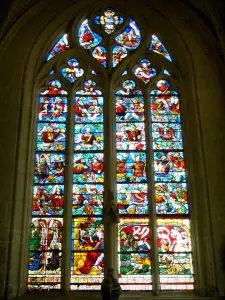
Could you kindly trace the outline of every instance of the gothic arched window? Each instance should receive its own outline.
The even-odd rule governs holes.
[[[37,118],[36,144],[30,249],[28,290],[47,290],[58,289],[70,283],[70,290],[99,290],[106,266],[118,269],[118,276],[123,290],[190,290],[194,289],[190,224],[190,213],[187,196],[187,180],[184,160],[182,130],[180,110],[180,96],[174,76],[174,68],[171,56],[159,37],[149,29],[145,32],[134,19],[122,15],[111,8],[106,8],[103,12],[94,14],[88,19],[81,20],[60,37],[47,56],[46,61],[40,73],[41,82]],[[117,237],[112,229],[118,226]]]

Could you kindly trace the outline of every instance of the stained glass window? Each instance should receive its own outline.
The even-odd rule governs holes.
[[[173,67],[171,55],[165,46],[148,25],[148,32],[143,32],[136,20],[112,8],[106,7],[101,11],[97,11],[76,22],[53,46],[46,59],[46,72],[42,77],[49,83],[47,88],[40,87],[42,91],[39,96],[36,131],[35,166],[33,177],[33,193],[28,284],[29,290],[46,290],[69,289],[73,291],[100,290],[105,268],[117,251],[119,262],[113,266],[118,270],[119,281],[124,291],[187,290],[194,290],[194,273],[192,259],[191,227],[188,197],[188,177],[186,172],[182,125],[182,117],[180,113],[180,93],[174,88]],[[118,225],[108,217],[107,208],[112,201],[117,205]],[[158,54],[170,60],[167,71],[152,58]],[[143,36],[151,41],[149,49],[142,45]],[[133,55],[139,47],[143,47],[142,56]],[[105,245],[110,242],[113,247],[110,251]],[[66,254],[70,253],[69,257],[64,257],[64,248]],[[118,230],[107,230],[116,226]],[[116,200],[110,195],[116,194]]]

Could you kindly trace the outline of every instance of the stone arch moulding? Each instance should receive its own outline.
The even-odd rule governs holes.
[[[40,22],[37,17],[33,21],[26,19],[26,23],[31,22],[32,26],[39,25],[35,33],[35,40],[27,52],[21,86],[21,110],[17,156],[17,162],[15,176],[14,207],[12,211],[11,241],[9,252],[6,291],[9,298],[24,294],[26,290],[27,262],[27,255],[29,239],[30,214],[31,208],[32,182],[34,143],[32,134],[35,130],[35,114],[37,106],[37,97],[39,93],[40,85],[38,84],[39,74],[45,71],[45,66],[42,67],[46,51],[51,48],[49,41],[55,42],[62,32],[83,16],[88,15],[92,8],[97,11],[96,4],[89,1],[81,1],[66,8],[61,4],[56,4],[55,11],[42,15],[40,4],[37,4],[39,18],[43,17]],[[195,66],[187,44],[184,41],[185,39],[170,21],[155,9],[144,4],[142,7],[131,6],[128,8],[119,2],[111,5],[116,9],[134,17],[142,28],[150,26],[152,31],[161,35],[174,58],[174,71],[182,97],[186,158],[190,175],[190,197],[193,214],[192,219],[193,240],[195,257],[196,287],[198,292],[209,295],[211,291],[217,286],[215,264],[213,249],[210,242],[211,229],[208,221],[206,225],[199,215],[201,208],[197,200],[201,194],[207,220],[211,218],[208,205],[206,184],[204,176],[204,163],[201,152],[202,146],[199,130],[200,126],[198,118],[198,112],[196,95]],[[201,193],[196,189],[196,174],[201,175]],[[190,147],[193,139],[199,150],[193,154]],[[199,156],[199,164],[195,165],[193,156]],[[27,170],[22,174],[18,171],[22,169]],[[187,137],[192,131],[192,138]],[[204,227],[204,236],[201,235]],[[90,10],[87,10],[87,3]],[[99,11],[103,2],[99,6]],[[13,33],[10,38],[13,39]],[[28,39],[26,42],[28,47]]]

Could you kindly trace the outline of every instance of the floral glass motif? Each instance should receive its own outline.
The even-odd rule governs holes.
[[[141,34],[139,26],[138,26],[134,20],[130,19],[130,21],[128,27],[120,34],[115,37],[116,42],[122,46],[129,50],[134,50],[138,48],[140,44],[141,40]]]
[[[146,168],[146,148],[145,133],[144,98],[141,91],[135,89],[136,83],[131,80],[127,80],[122,83],[123,90],[116,91],[116,138],[117,160],[117,202],[119,214],[119,235],[118,240],[120,241],[118,246],[119,256],[119,276],[122,289],[127,290],[152,290],[151,279],[151,263],[150,240],[150,233],[148,213],[148,191]]]
[[[155,36],[153,33],[152,38],[151,44],[149,49],[163,56],[170,61],[172,61],[172,59],[164,45],[163,45],[156,35]]]
[[[79,42],[82,47],[86,49],[90,49],[100,44],[102,40],[102,37],[96,33],[93,32],[90,27],[88,23],[88,19],[85,19],[80,26],[78,30],[78,32]]]
[[[47,58],[47,61],[59,54],[63,52],[68,49],[69,49],[68,38],[68,34],[64,34],[58,41],[54,46],[51,51]]]
[[[106,8],[104,11],[104,15],[95,17],[95,23],[97,24],[101,24],[104,30],[107,34],[112,34],[110,33],[114,32],[115,28],[116,25],[124,23],[123,22],[123,18],[120,16],[115,15],[115,10],[111,8]]]
[[[101,91],[96,89],[96,83],[91,80],[84,81],[84,88],[76,92],[74,117],[75,121],[74,130],[74,150],[73,173],[73,194],[72,215],[73,215],[71,240],[72,244],[71,265],[71,290],[99,290],[104,274],[104,228],[102,220],[102,214],[104,195],[104,138],[103,97]]]
[[[84,70],[82,68],[78,67],[79,63],[77,59],[73,58],[68,61],[68,66],[70,67],[64,68],[63,68],[61,72],[64,77],[69,81],[72,83],[73,83],[80,77],[84,74]]]
[[[143,81],[147,84],[151,79],[152,78],[156,75],[156,71],[155,69],[150,67],[151,64],[148,59],[145,58],[140,61],[140,66],[136,67],[134,70],[134,74]]]
[[[175,90],[171,90],[169,81],[165,80],[161,80],[157,82],[157,89],[150,92],[151,113],[152,127],[152,134],[154,165],[155,196],[157,220],[157,230],[159,253],[159,267],[161,290],[193,290],[194,286],[194,281],[191,246],[190,231],[189,208],[188,203],[186,178],[182,136],[182,127],[180,121],[179,94]]]
[[[93,57],[96,59],[106,68],[106,48],[102,46],[99,46],[95,48],[92,53]]]
[[[65,158],[66,134],[67,100],[66,96],[67,92],[61,89],[61,83],[57,80],[51,80],[48,85],[48,89],[43,91],[39,98],[39,107],[37,127],[36,148],[36,160],[34,174],[34,182],[32,208],[32,216],[30,246],[30,254],[28,272],[28,290],[52,290],[61,288],[62,229],[63,225],[64,201],[64,180]]]
[[[112,66],[114,67],[122,61],[128,54],[128,53],[125,47],[117,45],[118,46],[113,47],[112,54]]]

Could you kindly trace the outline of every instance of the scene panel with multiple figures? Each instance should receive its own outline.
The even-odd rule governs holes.
[[[59,184],[64,182],[65,157],[65,154],[59,153],[44,152],[40,153],[36,153],[36,162],[35,166],[34,181],[35,184],[50,184],[54,183]]]
[[[86,49],[90,49],[100,44],[102,40],[102,37],[98,34],[93,32],[90,27],[88,23],[88,19],[85,19],[80,26],[78,30],[78,33],[79,43],[82,47]]]
[[[175,95],[151,95],[150,98],[151,103],[152,121],[155,122],[180,122],[180,112],[179,101],[179,97]]]
[[[35,185],[33,191],[32,213],[33,216],[59,216],[63,215],[64,207],[64,185]]]
[[[103,204],[104,190],[104,186],[99,184],[74,184],[73,187],[73,195],[72,214],[75,215],[102,215]]]
[[[140,217],[141,216],[137,217],[132,216],[128,217],[124,217],[120,216],[120,220],[118,226],[118,251],[122,253],[133,252],[141,252],[150,251],[150,237],[149,218],[144,216]]]
[[[144,109],[144,101],[143,96],[137,96],[139,95],[129,98],[125,96],[116,96],[116,121],[119,122],[142,122],[145,120]]]
[[[45,95],[47,96],[40,96],[39,107],[38,121],[49,122],[66,122],[67,108],[67,97],[63,96],[54,96],[56,97]]]
[[[87,216],[89,217],[77,217],[73,218],[72,229],[72,237],[71,235],[72,249],[74,251],[104,251],[104,230],[103,221],[101,217],[93,217]]]
[[[98,97],[88,96],[76,96],[75,101],[75,123],[80,123],[78,124],[85,123],[103,123],[103,97],[99,96]]]
[[[68,61],[68,67],[62,69],[61,72],[63,76],[64,77],[69,81],[72,83],[73,83],[84,74],[84,69],[80,67],[79,68],[79,63],[77,59],[73,58],[69,60]]]
[[[184,252],[190,253],[192,249],[191,246],[190,222],[191,221],[187,218],[175,218],[171,216],[172,217],[166,218],[157,218],[157,239],[159,251],[159,253],[166,253],[164,252],[171,253],[177,253],[181,252],[182,253],[186,253]]]
[[[116,146],[117,150],[137,150],[137,151],[146,149],[145,134],[145,126],[144,122],[128,123],[117,123],[116,126]]]
[[[102,153],[75,153],[74,156],[73,177],[74,184],[75,183],[103,183],[104,181],[104,154]]]
[[[152,130],[153,146],[153,150],[183,150],[182,131],[181,124],[179,123],[152,123]]]
[[[160,151],[158,152],[154,152],[154,170],[155,182],[186,182],[186,175],[185,170],[184,157],[183,152],[164,152]]]
[[[148,187],[147,184],[143,183],[139,183],[137,184],[117,184],[117,204],[119,212],[120,215],[124,215],[128,214],[133,215],[147,215],[148,213],[148,200],[147,191]]]
[[[88,151],[103,150],[104,144],[104,125],[100,123],[88,123],[83,124],[75,124],[75,128],[74,133],[75,131],[74,144],[74,151]]]
[[[155,186],[155,193],[156,209],[156,213],[160,215],[165,215],[163,214],[172,215],[178,215],[180,214],[184,215],[189,214],[188,200],[187,193],[187,187],[186,183],[156,183]]]
[[[146,173],[146,153],[144,152],[117,152],[117,182],[131,183],[136,182],[143,183],[147,182]]]
[[[131,19],[130,19],[128,27],[120,34],[115,37],[116,42],[129,50],[134,50],[138,48],[140,44],[141,40],[141,32],[139,27],[135,21]]]
[[[30,254],[28,270],[28,284],[30,290],[36,290],[38,285],[40,290],[44,290],[49,289],[50,285],[52,287],[50,289],[59,289],[61,281],[61,260],[62,240],[62,236],[63,218],[40,217],[42,218],[32,218],[31,228],[30,249]]]

